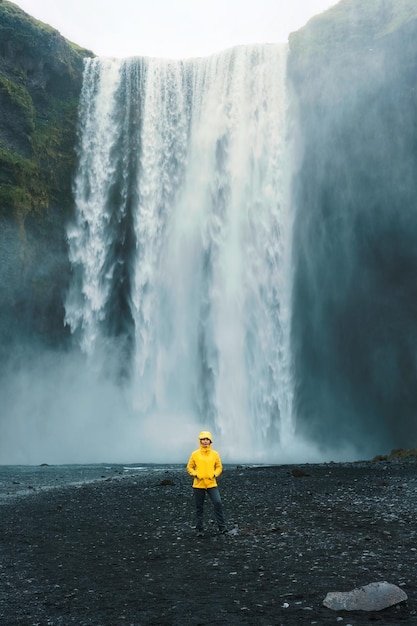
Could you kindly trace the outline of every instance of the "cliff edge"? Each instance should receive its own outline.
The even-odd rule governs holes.
[[[67,41],[53,28],[32,18],[13,3],[3,0],[0,3],[0,254],[3,287],[0,296],[0,347],[5,347],[13,337],[24,335],[37,336],[55,342],[64,336],[62,295],[69,273],[65,236],[65,222],[73,206],[71,187],[76,158],[75,151],[78,100],[82,84],[83,58],[94,54]]]

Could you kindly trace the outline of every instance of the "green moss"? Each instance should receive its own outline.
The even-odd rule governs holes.
[[[40,179],[50,201],[57,201],[62,206],[69,205],[71,198],[71,175],[74,169],[76,162],[74,146],[75,141],[78,106],[78,100],[74,99],[68,100],[61,100],[55,99],[52,103],[48,122],[39,119],[31,138],[35,161],[37,165]]]
[[[76,132],[77,110],[78,102],[74,99],[69,101],[55,100],[49,112],[49,118],[47,122],[37,116],[34,121],[34,129],[30,137],[33,153],[32,158],[26,158],[14,151],[0,145],[0,169],[1,173],[0,198],[0,205],[3,210],[19,211],[21,215],[31,210],[39,210],[48,207],[52,204],[59,204],[64,210],[69,208],[71,204],[71,186],[72,174],[75,164],[74,140]]]
[[[2,183],[0,186],[0,206],[3,212],[11,211],[21,217],[31,210],[45,207],[48,203],[49,194],[44,182],[41,170],[35,160],[25,158],[13,151],[0,147],[0,169],[2,173]]]
[[[53,33],[55,29],[48,25],[30,16],[21,9],[15,4],[7,0],[2,0],[0,3],[1,4],[2,14],[3,19],[15,19],[17,15],[21,21],[25,23],[30,27],[35,26],[39,29],[49,34]]]
[[[76,162],[75,151],[78,102],[82,81],[83,58],[94,54],[66,40],[53,28],[33,18],[11,2],[0,0],[0,39],[3,57],[0,72],[0,96],[7,110],[7,123],[10,129],[0,139],[0,208],[1,212],[10,211],[16,216],[25,216],[28,212],[51,208],[70,213],[73,204],[71,190],[72,178]],[[35,68],[30,60],[35,58],[38,62]]]
[[[5,212],[11,208],[16,214],[20,214],[21,211],[27,212],[31,209],[32,201],[31,197],[28,191],[15,185],[4,184],[6,185],[0,185],[0,206],[3,210]]]
[[[25,125],[28,132],[32,131],[34,127],[35,109],[31,98],[25,86],[4,76],[0,76],[0,93],[9,100],[10,104],[18,109],[21,113]]]
[[[59,58],[67,63],[74,60],[70,58],[72,53],[79,57],[94,56],[93,52],[63,38],[56,29],[45,23],[32,17],[15,4],[7,0],[0,0],[0,30],[7,31],[8,38],[15,35],[20,45],[36,50],[40,40],[47,38],[52,39],[61,39],[65,44],[60,50]]]

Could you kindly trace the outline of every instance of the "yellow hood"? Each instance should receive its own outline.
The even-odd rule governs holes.
[[[199,444],[201,439],[206,438],[210,439],[211,444],[212,442],[212,436],[210,432],[208,431],[201,431],[199,435]]]

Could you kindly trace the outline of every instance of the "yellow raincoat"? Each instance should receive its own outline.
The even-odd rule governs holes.
[[[211,448],[211,444],[205,449],[200,442],[200,448],[192,452],[187,465],[187,472],[194,477],[193,488],[205,489],[218,486],[216,479],[222,472],[222,465],[219,453]],[[206,431],[202,431],[199,436],[199,440],[205,438],[209,438],[212,443],[212,436],[210,432]]]

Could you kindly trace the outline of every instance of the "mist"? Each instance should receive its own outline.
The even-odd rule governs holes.
[[[365,12],[353,3],[345,3],[346,13],[333,33],[335,44],[330,57],[314,59],[315,72],[306,70],[298,91],[303,91],[298,116],[301,163],[293,185],[294,227],[294,272],[291,341],[297,392],[294,411],[300,433],[331,446],[341,441],[357,441],[371,454],[414,444],[417,436],[416,419],[416,284],[414,278],[417,269],[416,238],[417,233],[416,194],[416,105],[410,81],[416,57],[412,22],[400,32],[372,38],[379,28],[387,33],[390,11]],[[369,35],[367,40],[357,39],[358,30]]]
[[[117,384],[95,371],[80,352],[57,352],[45,351],[41,354],[38,347],[35,355],[31,350],[10,361],[7,374],[0,379],[0,391],[2,399],[2,436],[0,442],[0,458],[3,465],[77,464],[106,463],[173,463],[186,464],[191,451],[198,446],[198,433],[209,426],[194,415],[149,413],[146,417],[134,409],[133,390]],[[214,447],[219,450],[225,463],[274,463],[319,462],[325,460],[344,460],[357,457],[354,449],[322,450],[296,436],[283,447],[275,443],[257,450],[250,445],[246,449],[241,446],[239,435],[234,442],[213,429]]]

